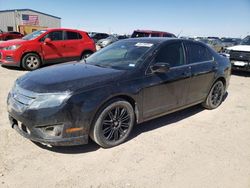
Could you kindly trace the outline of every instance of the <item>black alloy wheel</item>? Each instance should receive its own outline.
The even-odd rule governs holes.
[[[206,100],[203,104],[204,107],[208,109],[214,109],[216,108],[222,103],[224,94],[225,92],[225,87],[222,81],[217,81],[212,87]]]
[[[131,131],[134,124],[135,118],[133,107],[132,108],[131,104],[124,100],[120,99],[121,100],[117,100],[113,101],[104,107],[96,121],[90,135],[91,137],[96,143],[105,148],[116,146],[124,142],[129,135]]]

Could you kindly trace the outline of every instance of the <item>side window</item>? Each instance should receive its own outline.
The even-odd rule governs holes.
[[[153,33],[152,32],[151,37],[159,37],[159,34],[157,33]]]
[[[75,32],[68,31],[66,32],[67,40],[78,40],[79,38],[79,33]]]
[[[45,36],[45,38],[49,38],[53,41],[56,41],[63,40],[63,32],[61,31],[53,31],[49,33]]]
[[[169,34],[165,34],[167,33],[163,34],[163,37],[175,37],[173,35]]]
[[[180,66],[184,64],[185,64],[184,57],[183,49],[182,44],[181,42],[177,42],[175,43],[166,45],[162,47],[156,57],[155,62],[162,62],[169,63],[171,67]]]
[[[13,31],[14,30],[12,26],[7,26],[7,31]]]
[[[198,44],[189,43],[187,44],[189,59],[189,63],[193,63],[206,61],[210,61],[214,58],[213,57],[206,47],[203,46]]]

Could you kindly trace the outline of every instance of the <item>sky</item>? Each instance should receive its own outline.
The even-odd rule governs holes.
[[[61,17],[62,27],[80,29],[87,31],[92,31],[123,34],[131,34],[136,29],[145,29],[167,31],[182,36],[207,36],[230,37],[244,37],[250,33],[250,0],[122,0],[48,0],[0,0],[0,10],[13,9],[19,9],[28,8],[56,16]]]

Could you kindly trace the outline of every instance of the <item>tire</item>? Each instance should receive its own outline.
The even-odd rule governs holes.
[[[217,108],[222,103],[225,92],[225,87],[222,81],[219,80],[215,82],[210,90],[210,91],[206,99],[202,104],[202,105],[204,108],[212,110],[213,109]]]
[[[91,139],[97,143],[99,145],[104,148],[108,148],[116,146],[124,142],[128,137],[134,125],[135,121],[135,115],[134,110],[130,103],[122,99],[115,99],[106,104],[99,112],[96,117],[93,125],[91,130],[90,131],[90,135]]]
[[[22,67],[25,69],[30,71],[38,69],[41,65],[41,60],[39,56],[37,54],[33,53],[29,53],[25,55],[22,59]]]
[[[86,52],[82,53],[82,54],[80,58],[80,60],[88,58],[88,57],[94,53],[91,52]]]

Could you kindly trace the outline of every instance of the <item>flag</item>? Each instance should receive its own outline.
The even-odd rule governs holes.
[[[22,18],[23,25],[39,25],[38,15],[30,15],[24,14],[23,13]]]

